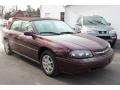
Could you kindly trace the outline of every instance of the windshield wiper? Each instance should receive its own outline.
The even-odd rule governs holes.
[[[105,24],[99,21],[95,20],[95,22],[105,25]]]
[[[91,21],[87,21],[92,24],[97,25],[97,24]]]
[[[62,32],[59,34],[74,34],[74,32]]]
[[[59,33],[53,32],[40,32],[40,34],[44,34],[48,33],[49,34],[60,35]]]

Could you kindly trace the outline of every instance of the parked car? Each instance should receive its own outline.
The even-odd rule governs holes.
[[[114,28],[110,26],[111,24],[112,23],[108,23],[103,17],[99,16],[80,16],[77,21],[76,24],[75,30],[78,32],[84,33],[99,37],[103,39],[104,39],[110,43],[112,47],[115,45],[117,39],[117,35],[115,31],[114,32]]]
[[[6,27],[7,25],[7,20],[0,20],[0,27]]]
[[[38,19],[26,18],[22,18],[18,20],[15,20],[9,29],[5,29],[3,30],[4,46],[5,51],[7,55],[11,55],[12,53],[13,52],[23,56],[29,59],[39,63],[41,65],[42,69],[46,75],[51,76],[55,76],[59,74],[60,73],[78,73],[84,71],[92,70],[93,69],[105,67],[107,65],[112,61],[113,53],[113,51],[109,43],[102,39],[92,36],[84,34],[78,33],[77,33],[66,24],[63,22],[58,20],[52,19]]]

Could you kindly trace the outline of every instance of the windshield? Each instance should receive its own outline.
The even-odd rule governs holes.
[[[86,25],[107,25],[107,21],[102,17],[94,16],[85,16],[83,20],[83,24]]]
[[[69,34],[74,33],[74,30],[71,28],[66,24],[62,21],[54,20],[44,20],[42,21],[34,21],[34,24],[38,32],[43,35],[53,35],[66,34],[64,33]]]

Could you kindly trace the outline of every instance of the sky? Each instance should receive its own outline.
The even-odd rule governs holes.
[[[41,5],[102,5],[100,4],[104,5],[108,5],[109,3],[109,5],[116,4],[114,5],[119,4],[120,4],[119,0],[0,0],[0,5],[5,5],[9,7],[13,5],[17,5],[21,8],[26,8],[27,5],[31,5],[33,8],[37,8]]]
[[[17,5],[21,8],[26,8],[27,5],[31,5],[33,8],[37,8],[40,7],[40,1],[42,0],[0,0],[0,5],[4,5],[8,7],[10,7],[14,5]]]
[[[64,2],[61,2],[61,0],[53,0],[54,1],[50,0],[0,0],[0,5],[4,5],[6,7],[6,11],[9,11],[9,9],[16,6],[17,4],[18,8],[18,9],[25,10],[26,10],[27,6],[28,5],[29,5],[33,8],[36,9],[40,7],[40,5],[64,5]],[[59,1],[59,3],[57,2]]]
[[[72,1],[70,0],[65,0],[61,1],[63,0],[0,0],[0,5],[9,5],[7,6],[16,5],[20,5],[24,7],[25,6],[29,4],[30,5],[34,7],[36,7],[42,4],[43,5],[64,5],[65,2],[62,1],[66,1]],[[74,1],[75,0],[73,0],[73,1]]]
[[[64,3],[59,4],[61,3],[59,3],[55,3],[51,1],[52,0],[0,0],[0,5],[4,5],[5,7],[5,11],[8,12],[6,11],[11,11],[13,7],[14,8],[15,8],[17,4],[18,9],[22,10],[26,10],[27,9],[27,5],[31,5],[30,6],[35,9],[40,8],[40,5],[60,5],[58,6],[62,5],[63,7]],[[57,1],[58,2],[58,0],[55,0],[55,2]],[[60,1],[61,0],[59,0],[59,1]]]
[[[28,3],[32,5],[34,7],[39,6],[37,5],[42,4],[49,5],[47,4],[52,5],[120,5],[120,1],[118,0],[0,0],[0,6],[2,4],[7,5],[11,5],[15,4],[23,6],[28,4]]]

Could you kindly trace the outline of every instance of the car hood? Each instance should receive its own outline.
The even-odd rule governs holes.
[[[102,31],[107,31],[108,30],[109,31],[114,29],[110,26],[106,25],[86,25],[86,27],[91,28],[95,29],[93,30]]]
[[[109,44],[105,41],[99,38],[93,36],[82,34],[63,34],[65,35],[61,35],[47,36],[42,36],[43,38],[49,40],[47,41],[53,42],[66,47],[70,49],[86,49],[93,50],[106,48],[108,45]]]

